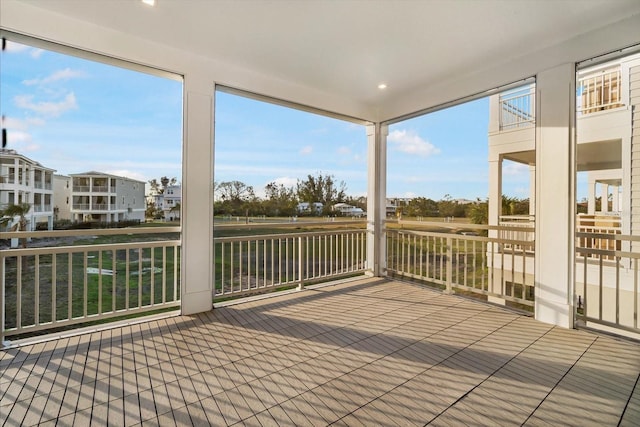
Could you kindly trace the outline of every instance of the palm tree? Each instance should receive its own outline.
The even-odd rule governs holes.
[[[30,210],[31,206],[29,203],[22,203],[18,204],[12,204],[0,211],[0,226],[6,227],[12,222],[14,221],[15,217],[19,217],[18,222],[12,226],[12,231],[26,231],[28,222],[26,216]],[[22,247],[25,248],[27,244],[26,237],[22,239]]]
[[[170,210],[170,212],[174,212],[177,213],[176,217],[179,221],[180,219],[181,203],[176,203]]]

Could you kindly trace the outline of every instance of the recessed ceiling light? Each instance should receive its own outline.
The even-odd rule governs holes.
[[[382,90],[387,88],[387,85],[384,83],[382,83],[378,85],[378,89],[381,89]]]
[[[155,4],[155,0],[142,0],[143,3],[148,5],[150,6],[154,6]]]

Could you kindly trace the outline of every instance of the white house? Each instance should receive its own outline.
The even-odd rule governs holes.
[[[52,229],[54,212],[53,203],[53,174],[55,170],[44,166],[37,162],[11,149],[0,149],[0,208],[5,208],[9,205],[15,204],[28,203],[31,207],[26,217],[28,222],[27,226],[28,230],[35,230],[40,222],[48,229]]]
[[[298,213],[301,214],[320,215],[322,212],[324,207],[323,203],[319,202],[315,202],[311,203],[307,202],[302,202],[298,204],[297,209]]]
[[[71,212],[73,221],[86,221],[115,222],[126,220],[137,220],[144,221],[145,209],[145,182],[94,171],[83,173],[71,174],[72,181],[71,196],[72,203]]]
[[[576,240],[576,300],[582,307],[587,299],[586,317],[598,323],[590,326],[612,325],[633,328],[637,321],[633,304],[640,304],[631,267],[635,258],[620,256],[615,264],[613,256],[598,251],[617,251],[633,252],[639,243],[629,237],[640,233],[640,191],[634,185],[640,178],[640,170],[634,162],[640,150],[640,54],[632,54],[579,69],[576,82],[576,184],[578,195],[586,189],[587,211],[576,214],[575,225],[576,233],[593,233],[596,237],[579,234]],[[517,231],[519,227],[535,227],[536,189],[534,184],[537,164],[535,125],[535,85],[531,84],[517,90],[491,96],[490,104],[489,145],[490,185],[489,225],[512,226],[514,231],[490,231],[490,235],[514,239],[534,239],[534,234]],[[527,166],[531,175],[530,198],[530,214],[519,218],[512,216],[506,217],[501,214],[501,198],[503,178],[502,165],[505,158]],[[495,274],[492,286],[496,291],[503,286],[525,285],[533,295],[535,265],[538,253],[530,253],[524,262],[515,262],[497,252],[494,256],[494,269],[504,270],[508,274]]]
[[[164,219],[167,221],[180,220],[180,211],[182,196],[182,192],[181,185],[170,185],[165,188],[163,193],[159,194],[155,194],[151,196],[153,202],[158,210],[162,211]]]
[[[337,212],[344,216],[351,216],[360,217],[366,215],[363,209],[344,203],[337,203],[332,206],[332,211]]]

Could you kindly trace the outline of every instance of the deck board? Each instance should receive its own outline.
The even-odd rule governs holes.
[[[0,352],[0,425],[87,425],[108,422],[113,425],[236,425],[259,426],[462,425],[640,425],[640,343],[588,332],[554,327],[501,308],[395,281],[367,279],[222,307],[194,316],[178,316],[23,346]]]

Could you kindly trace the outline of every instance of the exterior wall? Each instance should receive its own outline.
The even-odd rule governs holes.
[[[182,195],[181,186],[177,185],[175,186],[168,186],[162,196],[162,209],[164,213],[164,217],[167,221],[179,219],[180,217],[180,212],[172,209],[179,204],[181,205]]]
[[[54,175],[53,185],[54,201],[53,200],[54,208],[54,219],[59,220],[72,220],[71,207],[71,177],[62,175]]]
[[[53,169],[47,168],[37,162],[22,155],[13,150],[1,149],[0,154],[0,209],[12,204],[29,203],[31,207],[26,217],[28,222],[27,229],[34,230],[39,223],[46,223],[46,228],[51,229],[53,225]]]
[[[118,217],[118,220],[123,219],[136,219],[144,221],[145,205],[145,195],[144,197],[145,186],[144,182],[127,179],[118,177],[116,180],[116,191],[115,195],[116,201],[116,209],[118,213],[123,213],[124,215]]]
[[[86,221],[117,222],[125,220],[137,220],[144,221],[145,209],[145,186],[144,182],[96,172],[72,175],[71,200],[72,204],[71,209],[72,219],[76,221]]]

